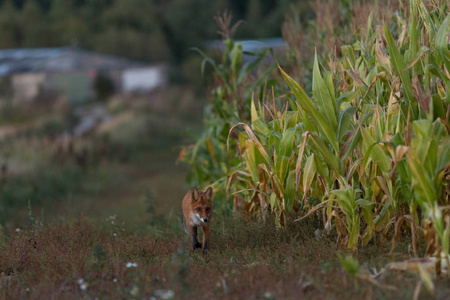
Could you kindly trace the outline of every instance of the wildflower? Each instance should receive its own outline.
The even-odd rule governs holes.
[[[20,228],[16,228],[15,232],[16,231],[18,233],[22,230]]]
[[[108,221],[113,225],[115,225],[116,215],[112,215],[114,216],[110,216],[110,217],[105,220]]]
[[[171,290],[155,290],[154,293],[155,296],[159,297],[164,300],[170,299],[173,298],[174,294],[175,293]]]
[[[139,289],[136,285],[130,290],[130,294],[135,296],[138,295],[139,291]]]
[[[87,289],[88,285],[86,282],[85,283],[83,278],[81,278],[77,280],[77,282],[79,285],[81,290],[85,291]]]
[[[116,237],[117,235],[117,233],[115,233],[112,235]]]
[[[139,265],[137,263],[129,262],[126,264],[127,269],[128,268],[136,267]]]
[[[115,279],[114,277],[113,282],[116,283],[117,281],[116,277]]]

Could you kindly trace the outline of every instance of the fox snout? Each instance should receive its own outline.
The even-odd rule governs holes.
[[[206,223],[208,221],[208,217],[203,217],[198,214],[196,214],[197,218],[203,223]]]

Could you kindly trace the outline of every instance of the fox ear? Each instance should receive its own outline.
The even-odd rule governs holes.
[[[210,187],[206,190],[205,195],[207,200],[212,200],[213,196],[213,189]]]
[[[198,191],[195,187],[191,189],[190,197],[193,202],[197,201],[199,198],[199,193]]]

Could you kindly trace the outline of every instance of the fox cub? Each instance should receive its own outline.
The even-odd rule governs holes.
[[[184,197],[182,201],[182,223],[185,230],[188,233],[193,251],[198,248],[202,248],[202,244],[197,239],[197,227],[201,227],[203,234],[203,255],[205,255],[209,247],[211,218],[213,211],[212,207],[213,195],[213,191],[211,187],[204,192],[203,192],[193,187]]]

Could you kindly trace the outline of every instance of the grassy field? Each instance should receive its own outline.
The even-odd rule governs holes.
[[[345,251],[339,250],[330,239],[315,240],[312,224],[295,224],[287,231],[279,232],[272,226],[232,219],[222,220],[214,218],[211,250],[207,256],[191,252],[178,222],[164,218],[156,223],[160,233],[139,232],[122,225],[122,220],[117,217],[94,224],[84,217],[44,225],[38,225],[19,231],[7,231],[0,255],[1,285],[0,294],[3,299],[23,298],[38,299],[108,299],[112,298],[139,299],[154,297],[161,299],[219,298],[224,299],[401,299],[448,299],[450,292],[448,279],[441,279],[436,282],[436,295],[431,295],[422,284],[419,274],[395,271],[385,271],[375,279],[370,270],[380,271],[388,262],[408,258],[406,245],[400,245],[395,253],[390,256],[385,255],[390,245],[370,245],[359,252],[355,257],[361,265],[354,275],[344,271],[337,255],[346,255]]]
[[[3,142],[4,149],[9,149],[9,175],[2,184],[2,205],[30,196],[30,208],[27,201],[17,202],[3,213],[0,259],[0,298],[5,299],[152,299],[189,299],[193,298],[250,299],[404,299],[449,298],[450,292],[448,278],[436,280],[435,295],[429,293],[418,273],[389,270],[381,272],[389,262],[406,260],[410,257],[407,240],[398,245],[393,253],[387,256],[392,245],[382,239],[363,248],[354,256],[353,267],[341,262],[351,252],[336,245],[334,236],[316,239],[317,217],[289,224],[288,230],[276,229],[270,217],[265,223],[243,219],[240,212],[224,215],[217,210],[213,220],[211,248],[207,256],[191,252],[180,222],[181,212],[181,200],[188,188],[184,182],[188,169],[182,164],[176,164],[180,144],[188,141],[183,132],[187,124],[198,129],[200,114],[187,114],[182,110],[175,114],[169,114],[170,104],[158,106],[157,101],[150,104],[135,99],[117,100],[108,105],[114,119],[126,119],[117,126],[109,126],[108,150],[101,155],[100,147],[92,141],[99,138],[94,134],[76,142],[74,154],[55,155],[57,147],[44,141],[47,134],[39,135],[40,129],[15,135]],[[85,164],[77,164],[76,155],[84,147],[89,150]],[[199,112],[198,103],[190,102],[190,110]],[[73,182],[69,183],[57,179],[67,175]],[[134,118],[123,117],[132,113]]]
[[[205,59],[201,65],[210,86],[207,103],[188,89],[174,86],[147,96],[115,96],[105,102],[72,108],[64,102],[25,108],[8,101],[0,109],[0,298],[5,299],[304,299],[450,299],[449,253],[450,219],[450,57],[448,49],[449,7],[445,1],[376,2],[360,4],[346,1],[318,0],[314,2],[317,17],[305,26],[295,13],[287,19],[282,33],[288,44],[285,58],[275,61],[269,49],[248,53],[241,42],[233,40],[232,16],[226,12],[216,17],[223,37],[224,53],[218,57],[196,50]],[[207,255],[191,251],[181,225],[181,199],[190,187],[213,187],[215,194],[211,244]],[[100,113],[102,121],[78,136],[74,135],[93,111]]]

